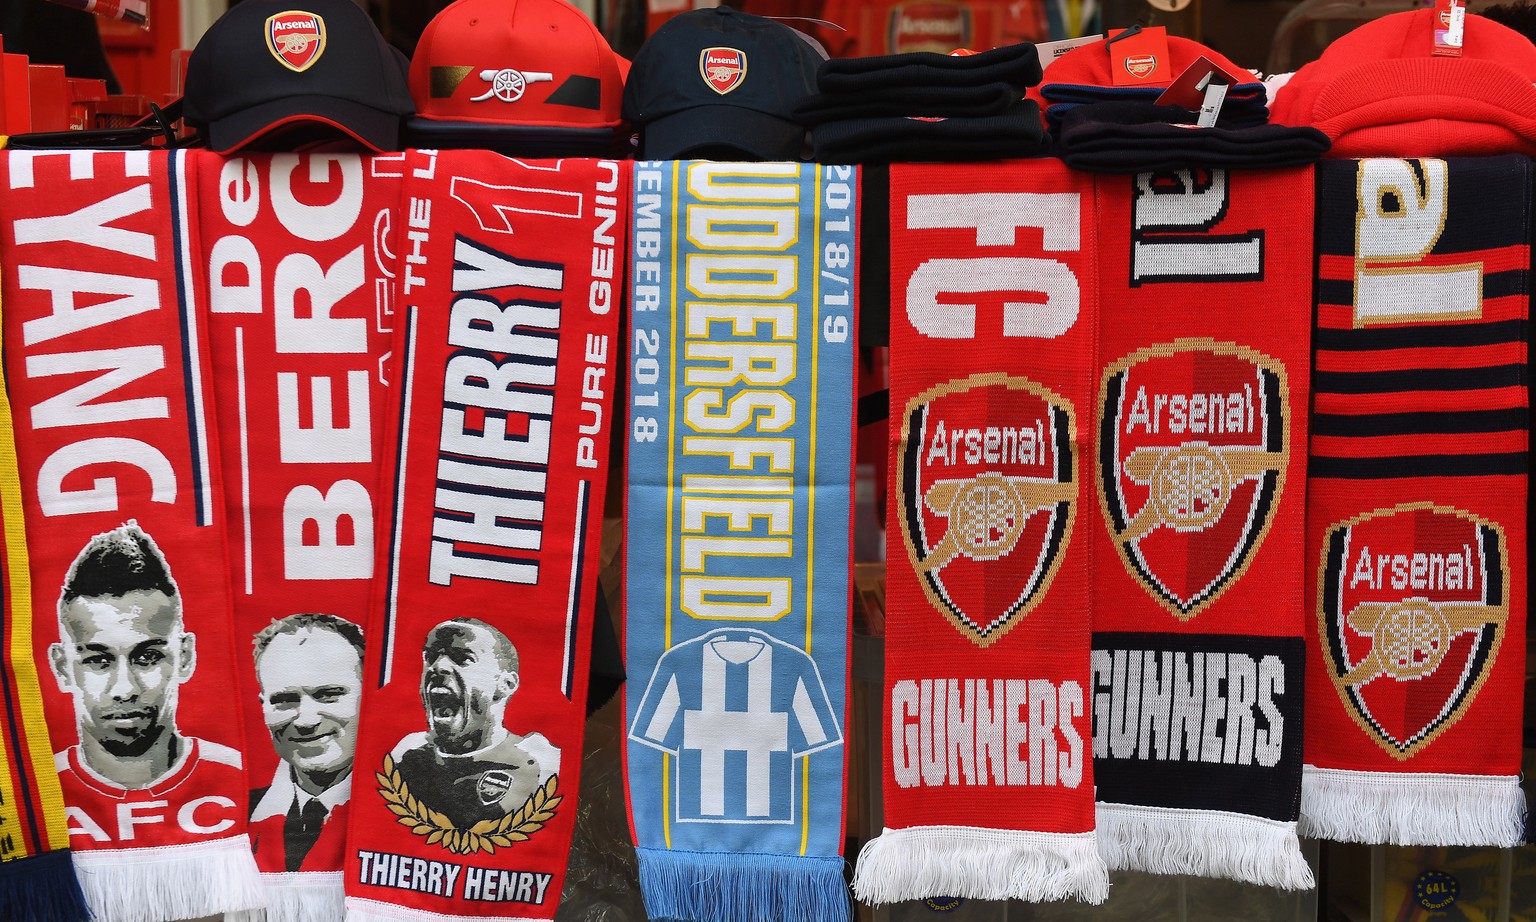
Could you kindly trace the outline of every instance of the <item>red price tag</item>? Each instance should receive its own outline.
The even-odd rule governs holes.
[[[1432,54],[1436,56],[1461,56],[1464,37],[1465,9],[1464,0],[1437,0],[1435,9],[1436,17]]]
[[[1116,40],[1113,36],[1109,39],[1108,50],[1112,58],[1112,85],[1117,86],[1165,86],[1173,80],[1165,27],[1142,28],[1138,33]]]

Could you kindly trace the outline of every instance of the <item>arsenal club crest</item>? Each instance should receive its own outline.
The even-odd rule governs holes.
[[[1505,537],[1500,527],[1459,509],[1416,503],[1370,512],[1331,527],[1325,540],[1319,576],[1319,623],[1329,674],[1345,705],[1358,724],[1392,756],[1405,761],[1459,719],[1477,693],[1498,654],[1508,615],[1509,578]]]
[[[1157,66],[1156,55],[1135,55],[1126,57],[1123,63],[1127,72],[1138,79],[1143,79],[1155,70]]]
[[[492,805],[498,803],[508,792],[512,786],[512,778],[510,773],[504,770],[489,770],[480,773],[476,785],[476,793],[483,805]]]
[[[1242,574],[1266,534],[1282,491],[1289,452],[1288,388],[1282,364],[1247,347],[1205,339],[1187,339],[1139,350],[1107,368],[1101,385],[1099,471],[1100,498],[1113,541],[1132,577],[1177,618],[1190,620]]]
[[[991,372],[941,384],[913,397],[903,414],[900,450],[900,521],[909,556],[930,601],[963,634],[979,646],[993,644],[1045,596],[1070,536],[1077,496],[1074,450],[1075,423],[1071,406],[1061,397],[1025,378]]]
[[[326,41],[325,26],[322,18],[314,13],[295,10],[290,10],[270,16],[266,22],[266,39],[269,51],[279,62],[292,71],[301,72],[313,65],[324,52]]]
[[[747,58],[745,53],[738,49],[726,47],[711,47],[700,51],[700,72],[705,82],[719,94],[724,95],[739,87],[745,79],[747,68]]]

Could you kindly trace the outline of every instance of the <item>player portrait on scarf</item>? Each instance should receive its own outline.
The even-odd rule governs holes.
[[[442,622],[428,632],[423,650],[421,693],[429,730],[405,736],[391,753],[401,776],[421,801],[460,827],[469,827],[484,820],[498,820],[522,806],[532,793],[559,770],[560,750],[538,732],[518,736],[503,725],[508,702],[519,686],[518,651],[504,633],[480,619],[461,617]]]
[[[67,792],[87,789],[120,800],[123,790],[167,791],[192,775],[240,771],[240,753],[229,747],[182,735],[175,726],[179,687],[192,677],[196,663],[195,636],[184,629],[182,599],[167,562],[153,539],[133,521],[91,538],[68,569],[58,605],[60,640],[49,647],[49,663],[61,690],[73,696],[79,742],[54,757]]]
[[[341,862],[356,740],[356,725],[362,685],[363,633],[358,626],[334,614],[301,612],[276,620],[254,635],[255,670],[264,718],[280,762],[270,785],[251,791],[251,838],[259,865],[265,870],[331,870]]]

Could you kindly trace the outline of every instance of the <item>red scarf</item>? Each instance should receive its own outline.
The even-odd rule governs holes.
[[[1093,527],[1092,470],[1088,456],[1097,271],[1093,245],[1096,222],[1092,179],[1045,160],[985,166],[894,166],[890,169],[891,349],[891,519],[887,577],[884,788],[885,831],[861,853],[853,885],[861,901],[880,903],[937,896],[1103,901],[1109,882],[1094,836],[1089,679],[1089,544],[1084,529]]]
[[[31,562],[36,656],[54,674],[42,684],[77,867],[92,911],[113,921],[187,918],[260,906],[262,894],[246,835],[244,730],[228,709],[240,697],[233,664],[221,486],[213,432],[206,329],[192,269],[195,251],[189,210],[195,178],[184,153],[11,153],[4,162],[0,246],[7,255],[4,279],[5,369],[11,395]]]
[[[1100,844],[1112,869],[1223,877],[1294,889],[1314,886],[1295,832],[1301,773],[1303,664],[1302,617],[1306,426],[1312,217],[1310,169],[1275,171],[1184,171],[1099,178],[1100,365],[1095,467],[1100,512],[1094,516],[1094,752]]]
[[[411,151],[403,157],[404,193],[394,232],[396,315],[384,474],[394,505],[381,537],[365,670],[364,721],[358,746],[345,874],[349,922],[389,922],[425,913],[454,917],[552,919],[559,898],[576,812],[589,648],[614,372],[629,172],[625,164],[590,160],[524,162],[484,152]]]
[[[1529,159],[1507,158],[1334,161],[1319,166],[1314,404],[1308,496],[1308,701],[1301,825],[1310,835],[1350,841],[1412,845],[1509,846],[1520,842],[1525,803],[1520,787],[1520,719],[1525,668],[1528,362],[1527,332],[1532,180]]]
[[[198,267],[206,267],[212,361],[228,514],[237,653],[248,747],[250,837],[267,888],[268,922],[327,922],[343,915],[342,869],[362,685],[362,649],[371,594],[377,524],[386,510],[377,479],[386,394],[383,377],[392,307],[388,233],[399,220],[400,158],[288,154],[228,159],[204,153],[196,159],[201,184]]]

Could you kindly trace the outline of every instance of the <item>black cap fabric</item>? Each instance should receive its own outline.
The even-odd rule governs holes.
[[[189,60],[183,104],[186,122],[207,137],[210,148],[223,153],[245,147],[281,128],[312,140],[317,133],[349,136],[374,151],[399,150],[401,121],[414,110],[406,81],[407,60],[401,53],[386,43],[367,14],[351,0],[244,0],[218,19],[198,43]]]
[[[823,59],[802,35],[780,22],[722,7],[685,12],[669,20],[647,39],[636,55],[625,88],[622,114],[640,130],[640,156],[649,159],[672,159],[705,154],[760,160],[801,160],[806,132],[793,116],[794,107],[814,92],[816,72]]]

